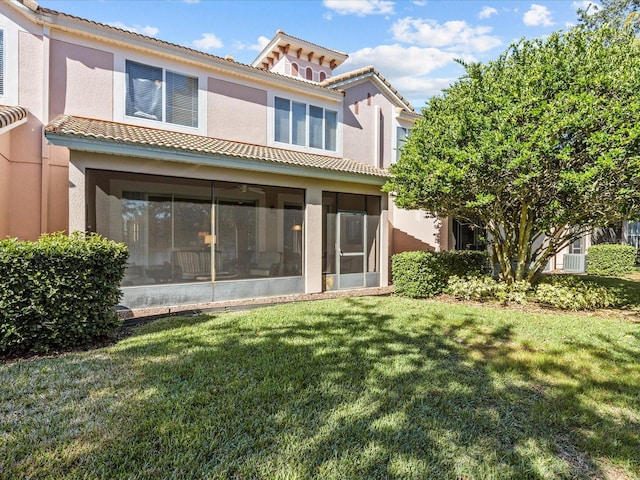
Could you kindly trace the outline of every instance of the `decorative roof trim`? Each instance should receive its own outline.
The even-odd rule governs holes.
[[[388,177],[388,171],[345,158],[320,155],[230,141],[208,137],[92,119],[60,115],[45,127],[45,136],[50,143],[76,150],[177,161],[229,168],[345,181],[366,184],[383,185]]]
[[[348,58],[348,54],[335,50],[327,48],[287,34],[279,29],[274,36],[253,61],[251,65],[258,68],[267,59],[271,56],[272,52],[276,50],[279,45],[293,44],[296,49],[298,48],[306,54],[310,53],[317,57],[325,56],[327,62],[333,62],[334,68],[338,66]]]

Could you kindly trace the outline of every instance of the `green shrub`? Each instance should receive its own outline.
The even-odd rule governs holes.
[[[534,295],[535,300],[542,304],[565,310],[588,310],[618,306],[621,302],[615,293],[603,286],[591,282],[578,280],[576,278],[568,276],[557,276],[537,285]]]
[[[486,271],[488,260],[486,252],[472,251],[457,251],[435,252],[415,251],[413,252],[405,252],[397,254],[392,257],[392,274],[396,294],[412,298],[425,298],[434,296],[443,292],[451,275],[462,276],[480,273]]]
[[[486,275],[481,276],[469,276],[465,277],[451,276],[448,281],[447,292],[456,298],[462,300],[474,300],[478,301],[495,300],[505,303],[511,302],[520,304],[527,303],[527,296],[531,290],[531,285],[525,281],[519,281],[509,285],[504,282],[499,282]]]
[[[634,269],[637,253],[636,248],[630,245],[605,244],[591,246],[588,250],[587,259],[587,273],[593,275],[619,276],[631,273]]]
[[[58,233],[43,236],[36,242],[8,239],[0,241],[0,355],[12,355],[30,353],[43,353],[58,349],[64,349],[92,341],[112,333],[120,323],[114,309],[121,295],[119,286],[125,271],[128,252],[125,246],[92,234],[77,233],[69,236]]]

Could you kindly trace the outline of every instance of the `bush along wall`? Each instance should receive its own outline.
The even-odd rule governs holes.
[[[589,247],[587,254],[587,273],[593,275],[598,275],[615,276],[624,275],[632,272],[636,261],[636,256],[637,252],[636,248],[630,245],[608,244],[602,244]]]
[[[125,246],[93,234],[76,233],[69,236],[57,233],[43,236],[36,242],[8,239],[0,241],[0,355],[7,356],[44,353],[74,347],[111,335],[120,324],[114,309],[121,295],[120,284],[124,274],[129,253]]]
[[[450,251],[438,252],[414,251],[396,254],[392,258],[392,275],[396,294],[402,296],[413,298],[426,298],[440,294],[445,290],[449,277],[453,275],[461,277],[486,272],[488,267],[488,257],[486,252],[478,251]]]

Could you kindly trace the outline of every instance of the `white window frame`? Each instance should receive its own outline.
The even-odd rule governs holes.
[[[269,137],[274,146],[290,149],[300,149],[322,154],[341,155],[341,146],[342,142],[341,131],[341,111],[337,104],[335,108],[324,105],[317,102],[309,102],[308,99],[292,98],[287,95],[274,94],[270,100],[270,111],[268,126],[270,132]],[[276,97],[289,102],[289,129],[288,142],[277,141],[275,138]],[[300,145],[293,143],[293,103],[305,104],[305,141],[304,145]],[[322,139],[322,148],[312,147],[310,144],[311,131],[310,133],[310,107],[320,108],[323,112],[321,133]],[[335,145],[335,150],[330,150],[326,149],[326,111],[334,113],[336,118]]]
[[[206,93],[209,75],[204,69],[189,68],[180,62],[168,60],[160,62],[155,56],[139,54],[129,51],[119,51],[114,53],[113,111],[113,121],[128,123],[146,127],[180,132],[201,135],[207,135],[207,97]],[[198,78],[198,127],[192,127],[155,120],[151,120],[133,116],[126,115],[127,89],[126,66],[127,60],[137,63],[173,72],[190,77]]]
[[[124,114],[127,119],[143,119],[152,122],[165,124],[178,127],[184,127],[194,129],[198,129],[200,124],[200,104],[199,100],[200,94],[200,78],[196,75],[190,75],[179,72],[171,68],[166,68],[141,61],[125,58],[124,79]],[[129,90],[129,83],[127,77],[127,66],[129,62],[155,69],[161,70],[162,81],[161,92],[161,119],[147,119],[143,117],[127,114],[127,102]],[[197,114],[197,125],[193,126],[169,122],[167,120],[167,74],[168,72],[188,78],[195,79],[197,83],[196,94],[198,95],[197,104],[198,111]]]

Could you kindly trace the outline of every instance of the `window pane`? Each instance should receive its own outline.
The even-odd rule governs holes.
[[[313,106],[309,106],[309,146],[316,148],[323,148],[323,132],[322,128],[323,120],[323,109],[319,107]]]
[[[399,159],[400,155],[400,150],[403,146],[405,142],[408,132],[406,128],[402,127],[397,127],[397,134],[396,155],[396,161]]]
[[[336,143],[337,121],[337,112],[333,111],[325,110],[325,150],[336,151]]]
[[[189,77],[172,72],[166,71],[166,97],[167,101],[166,122],[193,127],[197,127],[198,123],[198,82],[197,78]]]
[[[299,103],[293,102],[293,108],[292,112],[293,120],[292,139],[292,143],[298,145],[306,146],[306,104]]]
[[[289,120],[290,110],[290,102],[291,101],[277,97],[275,99],[275,141],[289,143],[289,134],[290,124]]]
[[[126,105],[126,114],[132,116],[155,120],[162,120],[162,69],[127,61],[126,64],[127,88]]]

